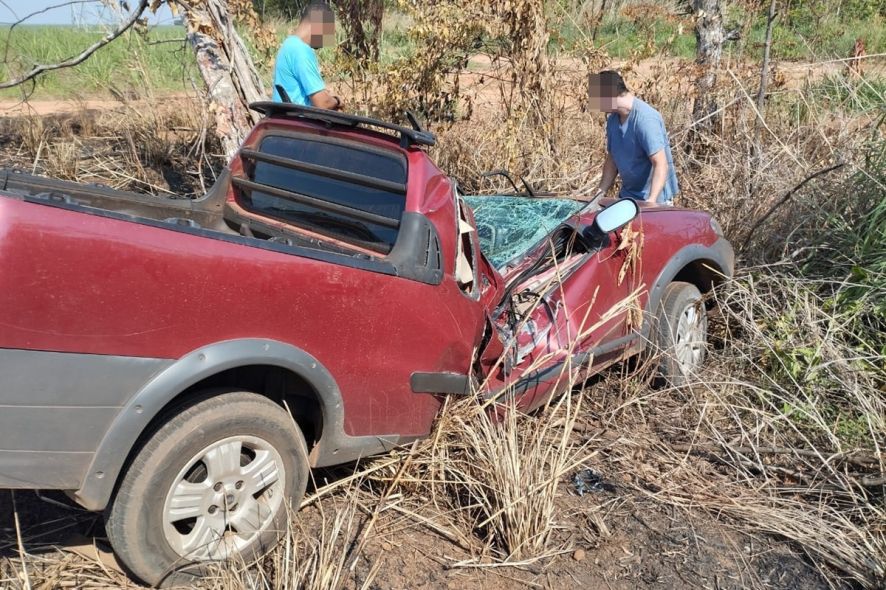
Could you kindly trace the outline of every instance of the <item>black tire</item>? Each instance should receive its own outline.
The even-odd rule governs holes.
[[[689,382],[704,362],[707,340],[707,316],[701,293],[696,286],[685,282],[672,282],[665,288],[656,317],[656,327],[655,340],[658,356],[658,375],[671,385],[683,385]],[[690,333],[686,333],[686,324],[692,322],[696,325]]]
[[[206,562],[230,558],[247,560],[272,547],[286,530],[290,505],[297,509],[306,488],[309,471],[305,438],[290,416],[279,406],[261,395],[245,392],[226,392],[206,398],[177,412],[145,441],[128,468],[106,513],[106,533],[119,559],[137,577],[153,586],[186,583],[200,575]]]

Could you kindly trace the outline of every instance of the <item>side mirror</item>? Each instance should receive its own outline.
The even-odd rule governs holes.
[[[639,214],[639,209],[635,200],[630,198],[624,198],[600,211],[597,215],[594,222],[595,227],[600,233],[607,234],[620,228],[634,219]]]
[[[605,208],[598,213],[592,225],[585,228],[582,234],[588,244],[602,245],[608,242],[608,234],[622,227],[637,217],[639,210],[637,202],[630,198],[623,198]]]

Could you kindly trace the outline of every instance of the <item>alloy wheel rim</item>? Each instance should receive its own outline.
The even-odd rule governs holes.
[[[191,458],[179,472],[166,495],[163,508],[163,530],[167,543],[179,555],[193,561],[224,560],[240,552],[256,540],[271,524],[282,503],[284,495],[285,469],[281,456],[272,445],[258,437],[242,435],[219,440],[208,446]]]
[[[700,366],[703,358],[706,338],[704,316],[699,310],[697,302],[693,302],[685,308],[679,317],[675,337],[675,357],[683,375],[688,375]]]

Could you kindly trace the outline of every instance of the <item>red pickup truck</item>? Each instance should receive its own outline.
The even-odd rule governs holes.
[[[582,366],[589,374],[654,344],[660,352],[660,372],[671,381],[685,381],[703,360],[706,330],[704,293],[733,271],[733,252],[715,221],[707,213],[622,200],[607,205],[527,196],[466,197],[426,154],[436,138],[422,129],[287,104],[259,103],[252,106],[265,115],[212,189],[200,199],[164,199],[0,170],[0,488],[62,489],[88,510],[105,510],[107,535],[120,558],[137,578],[158,584],[183,565],[253,553],[275,541],[289,500],[297,506],[312,468],[350,462],[427,435],[446,395],[498,396],[531,411],[562,389],[565,366]]]

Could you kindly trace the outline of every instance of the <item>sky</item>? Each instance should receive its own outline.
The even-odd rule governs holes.
[[[109,24],[115,22],[115,12],[100,0],[31,0],[0,0],[0,24],[11,24],[28,15],[37,12],[41,12],[26,20],[28,24],[54,25],[91,24]],[[163,4],[156,15],[147,11],[148,20],[150,24],[173,24],[173,17],[168,7]],[[138,0],[127,0],[130,6],[134,6]],[[123,9],[121,13],[125,16],[129,12]],[[109,0],[114,3],[121,0]]]

